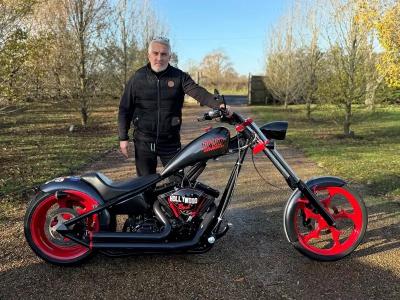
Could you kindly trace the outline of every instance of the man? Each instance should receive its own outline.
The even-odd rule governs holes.
[[[197,85],[188,74],[170,65],[171,49],[168,38],[155,38],[150,42],[148,50],[148,64],[136,71],[127,84],[120,102],[118,119],[119,129],[120,148],[123,155],[128,158],[128,132],[133,119],[135,156],[137,175],[142,176],[156,173],[158,155],[164,167],[168,162],[181,148],[180,133],[184,95],[187,94],[201,103],[211,108],[218,108],[223,106],[213,98],[215,97],[205,89]]]

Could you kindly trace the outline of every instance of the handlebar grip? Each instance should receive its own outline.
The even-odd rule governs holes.
[[[213,110],[207,113],[205,113],[203,117],[198,117],[197,119],[200,123],[200,121],[211,120],[215,118],[222,117],[224,115],[221,109],[215,109],[217,110]]]
[[[208,114],[209,117],[212,118],[216,118],[222,116],[222,113],[220,109],[218,109],[216,110],[210,111]]]

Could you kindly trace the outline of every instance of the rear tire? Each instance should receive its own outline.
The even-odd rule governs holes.
[[[55,230],[56,226],[60,223],[87,212],[93,209],[98,204],[85,194],[74,190],[74,194],[69,194],[67,198],[61,200],[57,200],[54,193],[43,193],[38,195],[29,203],[24,220],[24,233],[27,241],[32,250],[41,258],[45,261],[52,264],[65,266],[79,264],[86,260],[92,255],[92,251],[88,248],[82,245],[76,243],[64,237]],[[96,214],[75,225],[76,226],[82,226],[76,229],[83,234],[86,230],[94,232],[100,229],[98,215]]]
[[[336,186],[327,186],[314,188],[317,197],[332,216],[336,222],[336,228],[328,225],[322,217],[315,211],[306,198],[301,198],[300,191],[297,198],[286,208],[284,221],[286,233],[289,240],[299,252],[315,260],[324,261],[334,261],[342,258],[354,251],[361,242],[365,234],[368,221],[367,212],[364,202],[362,198],[345,186],[340,187]]]

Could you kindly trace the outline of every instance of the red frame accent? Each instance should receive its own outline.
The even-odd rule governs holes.
[[[93,248],[93,232],[91,231],[89,231],[89,249],[92,250]]]
[[[261,141],[256,144],[253,148],[253,154],[256,154],[264,150],[269,143],[269,140],[268,140],[264,142]]]
[[[74,190],[63,191],[68,194],[67,198],[63,198],[62,200],[57,200],[54,194],[52,194],[43,199],[36,207],[32,214],[30,222],[30,230],[33,243],[37,246],[37,248],[47,256],[57,260],[64,261],[72,260],[86,254],[91,250],[82,245],[78,244],[70,246],[63,246],[55,244],[47,237],[45,225],[47,216],[50,209],[56,205],[61,208],[66,207],[74,208],[81,214],[88,212],[98,206],[98,202],[88,195],[82,192]],[[99,231],[100,227],[97,214],[96,214],[86,219],[88,229],[92,232]],[[75,208],[80,208],[79,210]]]
[[[247,119],[242,123],[235,126],[235,128],[237,132],[241,132],[249,125],[253,122],[253,119],[249,118]]]

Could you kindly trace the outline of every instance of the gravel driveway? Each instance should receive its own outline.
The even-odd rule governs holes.
[[[60,299],[80,297],[86,299],[206,299],[300,299],[320,298],[333,299],[400,299],[400,202],[384,200],[367,201],[370,221],[365,241],[352,255],[338,262],[327,263],[315,262],[301,255],[286,240],[282,225],[282,216],[285,202],[291,192],[281,176],[268,160],[258,155],[256,159],[257,167],[269,181],[283,190],[269,186],[256,174],[249,155],[243,169],[227,217],[234,227],[220,240],[210,252],[199,255],[148,255],[113,258],[98,255],[80,267],[58,267],[46,264],[34,256],[23,237],[22,222],[25,204],[18,204],[0,223],[0,299],[55,298]],[[134,175],[134,167],[132,159],[125,160],[117,151],[111,151],[102,160],[82,171],[98,170],[115,180],[124,179]],[[281,152],[298,175],[304,179],[326,173],[297,150],[286,148],[284,141],[280,147]],[[202,176],[203,181],[217,188],[222,188],[227,180],[235,157],[229,156],[210,163],[208,172]],[[191,106],[185,108],[183,135],[184,144],[203,132],[199,128],[209,126],[193,120],[207,109]],[[249,107],[239,107],[243,114],[251,115]]]

